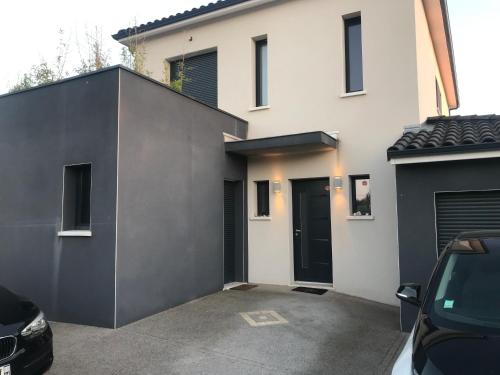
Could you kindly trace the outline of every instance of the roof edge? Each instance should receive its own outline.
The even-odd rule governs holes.
[[[440,0],[442,9],[443,19],[447,41],[449,58],[453,77],[454,87],[455,91],[456,103],[454,107],[450,107],[450,109],[458,109],[460,106],[460,96],[459,94],[457,77],[455,59],[453,43],[450,22],[447,0]]]
[[[122,70],[132,74],[169,90],[175,94],[183,96],[188,99],[191,100],[211,109],[229,116],[237,120],[248,124],[248,121],[226,111],[209,105],[197,99],[191,97],[181,92],[177,91],[165,84],[143,74],[137,72],[121,64],[118,64],[90,72],[77,75],[66,78],[45,84],[40,85],[17,91],[0,94],[0,99],[33,91],[69,82],[75,80],[100,74],[114,70]]]
[[[448,9],[447,0],[421,0],[423,5],[427,21],[429,31],[434,49],[439,71],[442,78],[447,101],[450,110],[459,108],[460,104],[455,60]]]
[[[138,26],[120,30],[111,37],[123,44],[125,44],[132,38],[138,35],[145,37],[150,37],[159,34],[173,31],[207,21],[225,16],[230,15],[271,3],[280,1],[282,0],[220,0],[216,2],[190,10],[165,18],[144,24]]]

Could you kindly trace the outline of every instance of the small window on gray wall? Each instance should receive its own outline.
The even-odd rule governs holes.
[[[267,39],[263,39],[255,41],[256,51],[256,107],[264,106],[268,106],[268,46]]]
[[[90,204],[91,182],[91,164],[81,164],[79,165],[65,166],[64,171],[63,211],[63,230],[90,230]]]
[[[257,216],[262,217],[266,217],[270,215],[269,204],[269,181],[256,181],[257,195]]]
[[[371,204],[370,175],[357,175],[355,176],[350,176],[351,188],[351,214],[355,216],[368,216],[372,215]]]
[[[362,52],[362,37],[361,16],[357,16],[344,19],[345,39],[345,58],[346,80],[346,92],[354,92],[363,90],[363,75]]]

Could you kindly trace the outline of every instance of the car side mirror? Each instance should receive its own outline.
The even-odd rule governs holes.
[[[421,306],[420,296],[421,286],[418,284],[410,283],[406,283],[401,285],[398,289],[396,293],[396,297],[402,301],[407,302],[413,305],[417,306]]]

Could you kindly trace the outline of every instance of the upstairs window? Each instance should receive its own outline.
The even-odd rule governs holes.
[[[255,216],[262,217],[266,217],[270,216],[269,203],[269,181],[256,181],[257,195],[257,215]]]
[[[371,203],[370,176],[368,175],[357,175],[355,176],[350,176],[351,188],[351,214],[354,216],[372,216]]]
[[[361,16],[358,16],[344,19],[345,47],[346,90],[347,93],[355,92],[363,90],[363,75],[362,52],[362,39]]]
[[[77,165],[65,166],[64,173],[63,209],[63,231],[80,230],[90,230],[90,205],[91,183],[91,164],[81,164]]]
[[[440,87],[437,78],[435,79],[436,95],[436,105],[437,111],[439,115],[442,115],[442,97]]]
[[[255,50],[256,62],[256,107],[268,106],[268,44],[267,39],[255,40],[255,44],[256,52]]]
[[[176,90],[216,108],[218,105],[218,77],[217,66],[218,62],[217,51],[198,54],[170,62],[170,86]]]

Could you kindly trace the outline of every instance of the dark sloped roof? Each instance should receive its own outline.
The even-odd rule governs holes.
[[[221,0],[196,8],[164,18],[143,24],[138,26],[120,30],[112,36],[115,40],[119,40],[128,37],[132,35],[141,33],[172,24],[192,18],[242,3],[246,2],[251,0]]]
[[[471,116],[454,116],[446,117],[442,116],[429,118],[424,125],[414,130],[408,131],[391,146],[387,151],[388,158],[422,155],[429,154],[460,153],[485,150],[500,149],[500,116],[496,115],[488,115],[480,116],[475,115]]]

